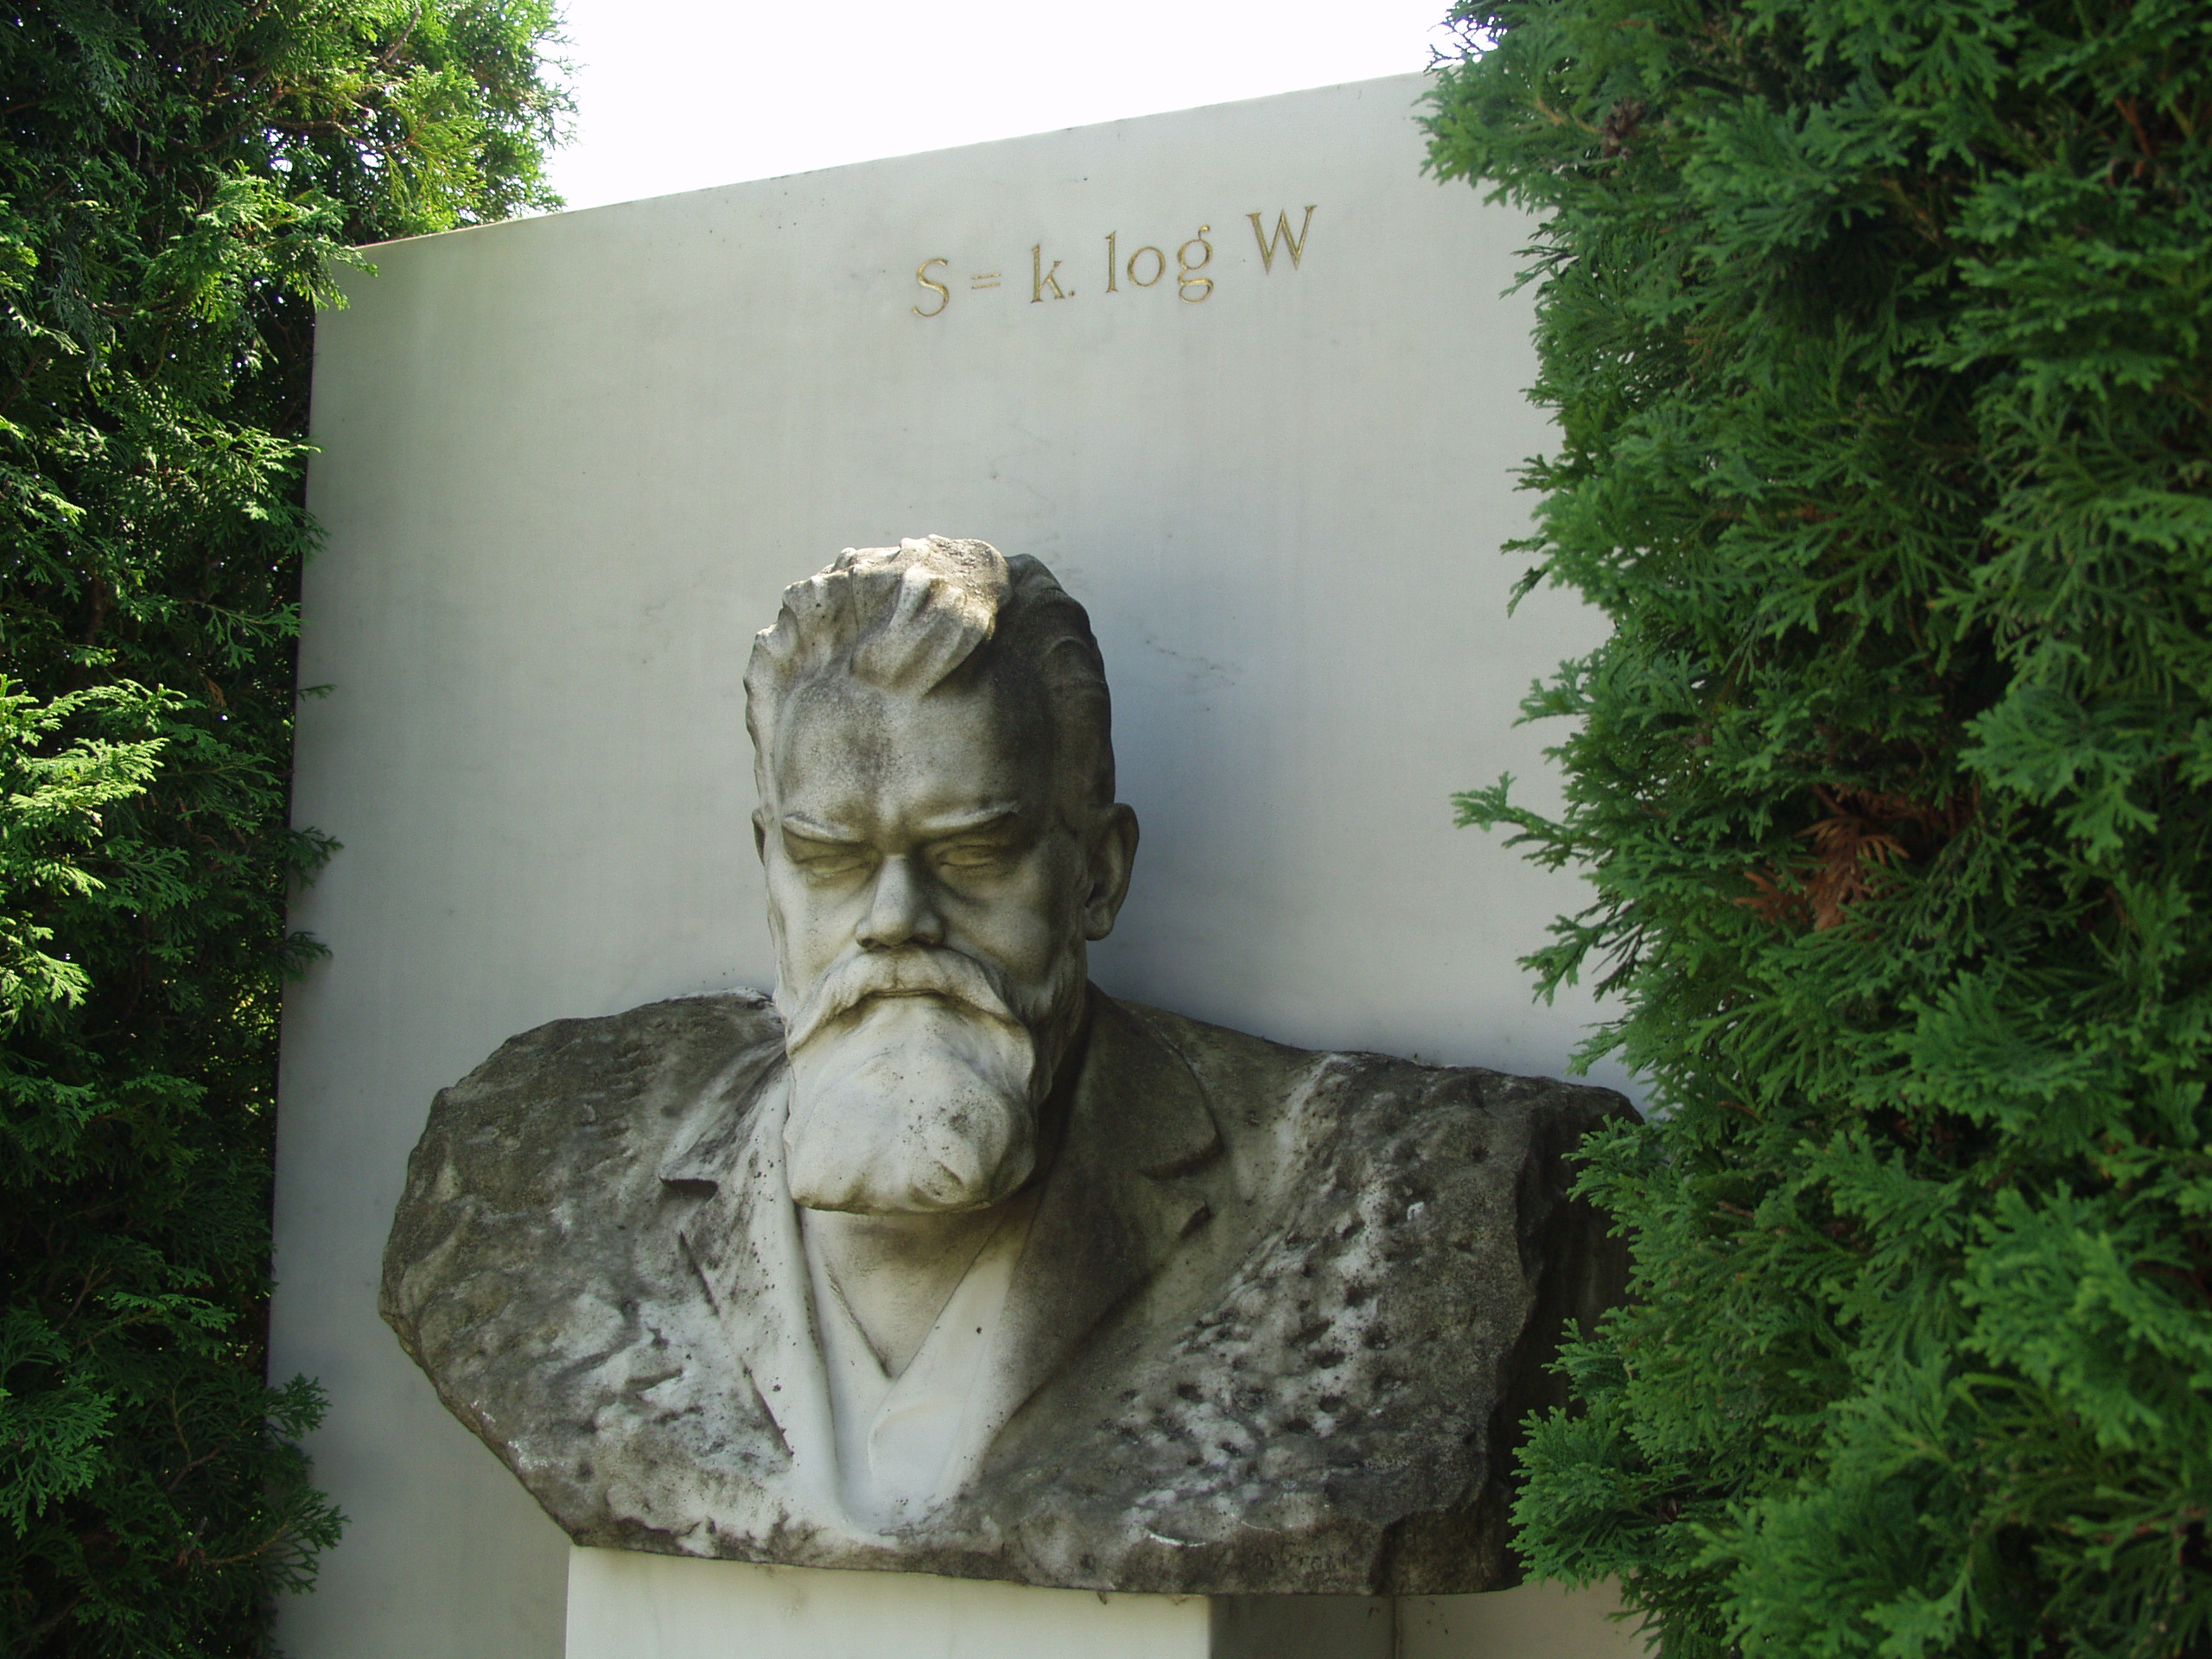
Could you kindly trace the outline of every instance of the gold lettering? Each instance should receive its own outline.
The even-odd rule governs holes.
[[[939,297],[934,310],[924,310],[918,305],[910,308],[918,317],[930,318],[941,315],[949,303],[950,289],[945,284],[932,280],[926,275],[931,266],[937,265],[949,265],[949,259],[939,257],[925,260],[916,270],[916,279],[918,284],[937,293]]]
[[[1208,265],[1214,253],[1211,243],[1205,239],[1211,226],[1200,225],[1198,235],[1184,244],[1178,252],[1179,298],[1189,302],[1201,302],[1209,297],[1213,286],[1212,279],[1195,274]],[[1204,257],[1193,264],[1189,258],[1188,251],[1193,245],[1205,249]]]
[[[1111,294],[1118,291],[1116,278],[1116,245],[1117,232],[1110,232],[1106,235],[1108,283],[1106,292]]]
[[[1055,260],[1048,271],[1043,267],[1040,244],[1033,246],[1033,303],[1043,302],[1045,289],[1048,285],[1055,300],[1073,296],[1074,289],[1063,290],[1057,279],[1057,272],[1062,261]]]
[[[1000,287],[1001,272],[972,274],[970,279],[971,289],[982,289]]]
[[[1126,273],[1133,285],[1146,289],[1154,284],[1164,276],[1167,263],[1164,252],[1157,247],[1145,246],[1139,249],[1129,257],[1125,268]],[[1146,253],[1153,254],[1155,261],[1154,274],[1149,278],[1139,277],[1135,268],[1139,259]]]
[[[1273,260],[1278,251],[1287,249],[1294,271],[1298,269],[1301,259],[1304,243],[1310,232],[1312,216],[1317,206],[1308,204],[1304,208],[1304,223],[1295,238],[1290,233],[1286,209],[1280,213],[1275,234],[1272,238],[1264,232],[1261,214],[1257,212],[1248,213],[1262,255],[1264,272],[1271,274]]]

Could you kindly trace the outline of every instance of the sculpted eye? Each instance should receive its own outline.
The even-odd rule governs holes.
[[[962,842],[941,849],[937,855],[937,861],[941,868],[957,870],[993,868],[1003,861],[1003,851],[997,844],[988,842]]]
[[[786,835],[785,850],[792,863],[808,876],[831,878],[861,873],[872,863],[872,855],[864,848],[816,842]]]

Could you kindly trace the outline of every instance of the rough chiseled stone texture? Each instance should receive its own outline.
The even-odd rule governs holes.
[[[1626,1103],[1602,1090],[1367,1055],[1312,1053],[1098,997],[1063,1143],[1015,1281],[1010,1367],[1021,1402],[963,1496],[920,1525],[887,1535],[852,1526],[807,1472],[804,1289],[762,1239],[775,1154],[763,1124],[783,1069],[780,1021],[763,1000],[742,994],[655,1004],[604,1020],[561,1021],[517,1038],[434,1105],[385,1255],[384,1313],[445,1399],[579,1542],[807,1565],[879,1567],[1135,1592],[1447,1593],[1510,1584],[1502,1477],[1515,1424],[1559,1386],[1541,1372],[1564,1317],[1589,1318],[1619,1294],[1623,1262],[1596,1216],[1566,1198],[1567,1151]]]

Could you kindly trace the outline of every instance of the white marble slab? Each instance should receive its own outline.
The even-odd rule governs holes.
[[[1599,637],[1591,614],[1549,593],[1505,615],[1528,506],[1513,472],[1548,435],[1520,391],[1534,377],[1527,296],[1504,298],[1529,228],[1517,214],[1424,178],[1408,76],[391,244],[319,327],[310,504],[330,533],[306,581],[302,683],[296,816],[345,844],[296,913],[333,951],[288,997],[281,1090],[273,1366],[321,1378],[333,1411],[313,1445],[319,1477],[351,1519],[313,1594],[284,1608],[282,1644],[298,1659],[550,1659],[563,1650],[569,1546],[499,1462],[451,1418],[375,1314],[378,1257],[430,1097],[515,1031],[770,977],[740,681],[750,639],[785,585],[850,546],[935,531],[1041,556],[1091,612],[1114,688],[1122,790],[1144,823],[1131,901],[1093,963],[1108,991],[1287,1041],[1559,1075],[1591,1011],[1573,995],[1535,1007],[1516,962],[1582,890],[1450,821],[1449,791],[1513,771],[1544,800],[1543,732],[1514,727],[1525,685]],[[1295,265],[1276,227],[1315,208]],[[928,99],[916,97],[914,143],[929,143]]]

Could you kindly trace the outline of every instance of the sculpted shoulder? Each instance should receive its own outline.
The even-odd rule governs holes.
[[[680,1139],[717,1075],[733,1068],[764,1071],[781,1053],[783,1023],[766,998],[749,990],[649,1003],[611,1016],[558,1020],[511,1038],[464,1079],[435,1096],[423,1139],[410,1157],[407,1185],[386,1255],[387,1268],[426,1252],[418,1227],[451,1224],[449,1197],[465,1192],[483,1205],[501,1209],[548,1197],[562,1177],[589,1174],[596,1183],[615,1165],[647,1158],[649,1151]]]
[[[1153,1172],[1204,1198],[1166,1265],[1103,1332],[1094,1351],[1061,1373],[1008,1427],[988,1479],[971,1497],[971,1526],[995,1529],[1032,1582],[1111,1584],[1175,1592],[1327,1587],[1371,1593],[1449,1593],[1511,1581],[1503,1484],[1496,1479],[1526,1412],[1559,1402],[1547,1364],[1565,1322],[1589,1320],[1618,1296],[1624,1265],[1599,1218],[1568,1197],[1571,1147],[1599,1122],[1633,1116],[1623,1098],[1600,1088],[1362,1052],[1300,1049],[1136,1003],[1103,1003],[1114,1096],[1134,1147],[1161,1139],[1154,1120],[1185,1071],[1220,1137],[1202,1156]]]
[[[454,1413],[491,1443],[568,1525],[579,1517],[546,1486],[563,1484],[558,1425],[588,1422],[610,1397],[636,1385],[639,1365],[582,1367],[579,1362],[645,1353],[656,1341],[649,1314],[682,1271],[652,1219],[666,1212],[661,1166],[671,1149],[697,1136],[702,1118],[731,1112],[781,1056],[782,1023],[766,999],[747,991],[652,1003],[607,1017],[556,1020],[518,1035],[434,1101],[384,1253],[379,1310]]]
[[[1113,999],[1113,1003],[1150,1036],[1179,1057],[1198,1082],[1225,1135],[1264,1128],[1293,1115],[1316,1088],[1340,1096],[1339,1107],[1358,1111],[1360,1103],[1405,1096],[1446,1106],[1521,1119],[1535,1112],[1571,1141],[1603,1122],[1634,1118],[1626,1099],[1611,1090],[1549,1078],[1523,1077],[1471,1066],[1441,1065],[1370,1051],[1304,1049],[1134,1001]],[[1361,1087],[1348,1091],[1340,1085],[1356,1077]]]

